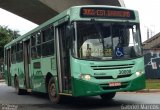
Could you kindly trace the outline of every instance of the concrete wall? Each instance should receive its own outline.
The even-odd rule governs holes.
[[[0,0],[0,7],[11,12],[37,24],[40,24],[53,17],[64,10],[72,6],[79,5],[109,5],[120,6],[124,6],[124,4],[123,0]]]

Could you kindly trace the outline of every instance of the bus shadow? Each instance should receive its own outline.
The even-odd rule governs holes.
[[[87,97],[70,97],[66,96],[62,97],[62,102],[59,104],[53,104],[51,103],[47,94],[32,92],[34,93],[30,94],[32,96],[36,98],[47,100],[48,103],[43,104],[39,105],[39,104],[34,106],[41,106],[49,108],[58,109],[65,109],[63,108],[68,109],[98,109],[109,108],[107,109],[111,108],[115,108],[120,109],[122,105],[127,105],[136,104],[137,102],[125,100],[116,100],[116,98],[111,100],[105,101],[101,99],[101,98],[97,96]]]
[[[126,101],[120,100],[117,101],[116,99],[109,100],[107,101],[103,100],[99,97],[77,97],[79,98],[71,97],[65,97],[65,98],[61,104],[60,105],[66,106],[68,108],[76,108],[85,109],[83,108],[87,109],[106,108],[117,107],[119,108],[123,105],[133,104],[137,102],[130,101]]]
[[[48,94],[46,93],[35,92],[31,92],[33,93],[29,93],[25,95],[30,95],[37,98],[43,98],[41,99],[45,98],[43,99],[49,99]]]

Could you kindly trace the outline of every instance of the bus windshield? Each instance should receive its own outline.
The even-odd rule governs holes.
[[[73,47],[74,52],[73,50],[74,55],[81,59],[98,60],[105,60],[120,59],[124,59],[135,58],[141,56],[142,56],[141,42],[140,35],[140,31],[139,24],[133,23],[132,24],[127,22],[125,23],[117,23],[97,22],[76,22],[77,32],[77,37],[75,42],[77,42]],[[74,51],[76,50],[77,52]]]

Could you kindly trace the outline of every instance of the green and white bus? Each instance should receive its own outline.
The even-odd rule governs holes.
[[[87,5],[85,6],[76,6],[72,7],[40,25],[36,28],[22,36],[15,39],[6,45],[4,49],[5,51],[5,63],[4,67],[5,73],[5,78],[8,86],[14,86],[18,94],[22,94],[25,91],[31,92],[35,91],[37,92],[48,93],[50,100],[54,103],[58,103],[63,95],[78,97],[83,96],[91,96],[100,95],[104,99],[111,99],[115,96],[116,92],[125,91],[137,91],[145,88],[145,82],[144,59],[142,52],[142,47],[140,31],[139,17],[137,11],[120,7],[97,5]]]

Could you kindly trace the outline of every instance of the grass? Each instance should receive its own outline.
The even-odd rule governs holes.
[[[160,89],[160,79],[154,79],[156,80],[152,79],[148,79],[147,81],[146,79],[146,89]]]

